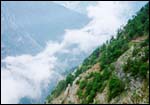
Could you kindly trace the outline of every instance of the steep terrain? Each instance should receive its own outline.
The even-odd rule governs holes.
[[[110,41],[108,41],[104,44],[96,49],[89,57],[85,59],[83,63],[77,67],[73,73],[68,75],[65,80],[61,80],[51,94],[46,98],[46,103],[59,104],[89,104],[91,103],[96,104],[114,103],[119,104],[145,103],[149,103],[149,4],[146,4],[133,18],[129,20],[126,26],[121,29],[119,29],[115,39],[113,36]]]

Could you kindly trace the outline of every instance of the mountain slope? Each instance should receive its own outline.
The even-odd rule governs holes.
[[[47,41],[51,40],[55,40],[60,41],[63,36],[65,29],[79,28],[82,27],[89,22],[89,18],[87,16],[68,9],[60,5],[56,4],[52,2],[37,1],[37,2],[32,1],[28,2],[24,1],[3,1],[1,5],[2,12],[1,17],[2,25],[1,23],[2,29],[2,41],[3,51],[5,55],[3,56],[10,55],[30,54],[34,55],[45,48]]]
[[[83,104],[98,103],[104,104],[105,103],[120,103],[124,104],[135,103],[149,103],[149,2],[138,12],[136,16],[133,16],[133,19],[130,19],[127,24],[123,29],[119,29],[116,38],[112,37],[112,39],[96,49],[89,57],[85,59],[83,63],[71,74],[68,75],[65,80],[60,81],[57,86],[51,94],[46,98],[46,103],[50,103],[67,104],[73,103],[77,104],[81,103]]]

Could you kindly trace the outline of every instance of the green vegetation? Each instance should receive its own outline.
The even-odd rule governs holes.
[[[66,80],[66,84],[71,84],[71,86],[75,78],[74,75],[70,74],[68,76],[67,74]]]
[[[105,45],[102,45],[107,47],[104,47],[102,53],[101,51],[100,64],[101,68],[103,69],[109,65],[113,62],[117,60],[117,58],[125,52],[128,48],[128,41],[125,39],[118,38],[118,40],[117,40],[113,38],[112,39],[109,44]]]
[[[111,69],[109,66],[107,69],[106,67],[103,71],[102,78],[102,80],[108,80],[111,74],[111,73],[114,69],[115,68]]]
[[[81,82],[80,80],[79,88],[82,89],[86,86],[86,82],[87,81],[83,80]]]
[[[79,80],[77,80],[76,82],[77,86],[79,84]]]
[[[124,64],[123,69],[125,72],[130,73],[131,73],[132,76],[136,77],[140,77],[144,79],[146,79],[146,76],[149,69],[149,62],[147,62],[149,59],[149,43],[148,38],[150,37],[148,37],[142,42],[138,44],[140,45],[136,45],[133,51],[132,56],[133,57],[135,58],[133,59],[130,58],[128,59],[126,64]]]
[[[82,93],[83,93],[81,89],[80,88],[77,92],[78,97],[81,99],[83,98],[82,95],[83,97]]]
[[[149,63],[145,62],[143,62],[140,58],[139,60],[137,59],[134,60],[128,59],[127,65],[126,63],[123,68],[124,71],[129,73],[130,72],[132,76],[137,77],[146,78],[147,73],[149,69]]]
[[[55,97],[58,97],[61,93],[62,91],[66,89],[67,85],[66,81],[65,80],[61,80],[61,82],[60,80],[58,84],[55,89],[56,90],[54,90],[50,93],[52,94],[47,97],[47,98],[49,102]]]
[[[146,6],[142,7],[140,11],[138,12],[136,16],[135,15],[131,21],[131,19],[129,20],[127,25],[124,27],[125,31],[125,34],[127,34],[127,39],[130,40],[131,40],[139,36],[142,36],[146,34],[149,34],[149,3],[147,3]]]
[[[148,63],[144,63],[140,66],[139,70],[139,74],[142,78],[146,78],[147,72],[149,69],[149,64]]]
[[[108,100],[109,101],[113,98],[114,98],[122,93],[124,89],[124,84],[117,76],[113,75],[110,80],[109,83],[109,87]]]
[[[145,55],[146,56],[142,57],[142,61],[148,61],[149,59],[149,44],[146,48],[145,46],[144,53]]]
[[[97,92],[102,92],[106,85],[107,81],[109,78],[111,74],[111,72],[110,67],[109,69],[105,69],[101,75],[99,72],[93,72],[88,75],[88,79],[90,80],[84,81],[86,80],[82,80],[79,85],[79,88],[77,92],[78,97],[82,100],[82,103],[87,104],[92,103],[95,96]],[[84,89],[84,93],[83,91]]]
[[[149,35],[144,41],[140,43],[141,47],[145,47],[145,46],[149,45]]]
[[[115,39],[112,37],[109,43],[108,42],[101,47],[101,55],[100,60],[101,68],[104,69],[108,65],[113,62],[122,54],[128,49],[128,42],[132,40],[133,39],[134,39],[143,35],[145,35],[149,34],[149,3],[144,7],[142,8],[132,20],[130,19],[127,24],[123,29],[119,29],[117,34],[117,38]],[[148,38],[147,41],[144,43],[149,43],[149,42]]]
[[[89,69],[95,64],[97,63],[100,55],[99,56],[100,52],[100,48],[98,47],[89,57],[84,60],[81,67],[77,69],[77,71],[75,73],[75,77],[77,77],[82,73]]]
[[[59,81],[59,82],[56,87],[51,93],[51,95],[50,95],[46,98],[50,101],[49,102],[54,98],[59,96],[62,92],[63,91],[65,90],[69,83],[71,86],[75,78],[73,74],[72,76],[71,72],[66,78],[67,79],[63,80]]]

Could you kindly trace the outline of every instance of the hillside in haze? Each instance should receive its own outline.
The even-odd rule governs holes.
[[[90,20],[87,16],[66,8],[60,5],[56,4],[52,2],[43,2],[41,1],[37,2],[29,1],[31,2],[21,1],[17,2],[5,1],[7,2],[2,2],[1,6],[2,12],[1,16],[2,28],[1,38],[2,38],[1,46],[2,52],[2,57],[5,57],[9,55],[13,55],[30,54],[34,55],[38,53],[44,49],[46,45],[49,40],[55,40],[59,41],[62,40],[62,37],[65,31],[65,29],[80,28],[87,24]]]
[[[7,77],[7,82],[4,80],[2,80],[4,88],[3,89],[4,94],[0,96],[5,99],[2,101],[5,103],[22,103],[20,104],[29,103],[43,103],[43,101],[49,92],[50,91],[46,92],[47,89],[44,90],[42,86],[33,86],[38,84],[36,79],[30,79],[35,76],[27,77],[33,73],[30,72],[35,71],[34,76],[36,72],[41,76],[43,74],[43,78],[47,77],[44,75],[45,69],[45,63],[40,62],[39,64],[33,65],[39,59],[41,60],[43,56],[37,59],[36,56],[44,50],[45,50],[48,45],[48,41],[59,42],[63,39],[66,29],[78,29],[82,27],[87,24],[91,20],[87,16],[69,9],[65,7],[55,3],[51,2],[46,2],[38,1],[36,2],[32,1],[26,2],[28,1],[2,1],[1,4],[1,61],[1,71],[3,75],[8,71],[12,71],[10,76]],[[55,86],[54,82],[58,81],[60,74],[65,75],[72,67],[76,66],[76,64],[71,62],[72,61],[65,62],[61,62],[70,57],[68,53],[66,57],[61,56],[64,54],[59,54],[61,60],[57,61],[61,63],[62,67],[66,67],[68,71],[58,70],[59,66],[55,67],[55,72],[51,77],[55,76],[55,79],[51,80],[51,84],[47,87],[49,91],[50,90]],[[34,88],[32,92],[36,90],[35,94],[39,93],[43,94],[37,98],[29,97],[34,94],[30,92],[31,95],[23,95],[27,93],[25,93],[22,87],[22,82],[18,82],[18,78],[20,80],[24,79],[27,83],[25,87],[28,85],[33,85],[28,89],[24,90],[31,90]],[[3,61],[5,59],[8,57],[18,58],[11,63]],[[21,59],[19,57],[23,55],[27,55],[29,57],[35,57],[36,60],[31,59],[26,62],[26,56]],[[14,87],[14,90],[9,89],[11,92],[6,89],[11,82]],[[34,67],[40,66],[38,65],[43,64],[42,69]],[[51,60],[49,56],[46,56],[43,61],[49,59]],[[15,92],[16,97],[11,96],[12,92]],[[28,64],[29,61],[33,61],[30,66]],[[5,75],[0,78],[6,79]],[[51,65],[48,60],[48,65],[47,66]],[[82,57],[79,55],[80,61]],[[9,79],[12,77],[17,79]],[[38,81],[39,83],[39,77],[37,77]],[[53,49],[48,52],[49,54]],[[66,64],[69,62],[71,65]],[[40,70],[42,73],[40,74],[39,73]],[[15,84],[18,84],[15,88]],[[16,93],[15,90],[19,90]],[[9,83],[8,81],[13,80]],[[49,72],[47,74],[51,75]],[[70,48],[74,46],[70,46]],[[26,72],[27,74],[23,74]],[[40,92],[42,89],[42,93]],[[39,71],[37,69],[40,69]],[[32,82],[35,81],[35,83]],[[19,93],[19,95],[16,94]],[[51,70],[46,70],[49,71]]]
[[[50,95],[47,97],[46,102],[48,105],[49,103],[54,104],[103,104],[107,103],[112,104],[135,104],[144,103],[149,104],[149,2],[143,7],[142,7],[140,11],[131,19],[129,19],[127,25],[122,28],[118,29],[118,33],[117,33],[116,37],[113,37],[101,46],[100,46],[88,57],[84,60],[82,64],[77,67],[74,72],[68,75],[65,79],[60,81]]]

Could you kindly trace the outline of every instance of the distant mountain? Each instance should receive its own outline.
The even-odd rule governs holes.
[[[33,55],[37,53],[42,50],[45,46],[47,41],[52,40],[56,40],[60,41],[63,36],[65,28],[66,29],[78,28],[82,27],[89,22],[89,18],[88,17],[84,15],[68,9],[60,5],[56,4],[52,2],[45,2],[39,1],[35,2],[31,1],[30,2],[22,1],[3,1],[1,5],[2,12],[1,15],[2,37],[1,47],[2,51],[2,57],[9,55],[31,54]]]

